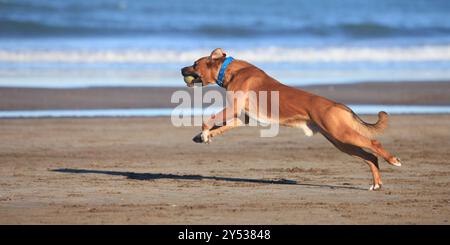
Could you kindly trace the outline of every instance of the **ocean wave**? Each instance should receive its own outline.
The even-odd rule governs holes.
[[[437,26],[417,26],[407,27],[371,22],[348,23],[322,24],[314,23],[302,25],[282,25],[279,23],[244,23],[195,23],[189,26],[169,24],[165,25],[161,23],[121,23],[107,22],[109,23],[97,22],[88,23],[82,22],[56,22],[21,20],[0,20],[0,37],[30,37],[73,36],[91,36],[95,37],[107,35],[112,36],[118,36],[127,35],[131,36],[154,35],[166,36],[171,35],[214,37],[247,38],[266,36],[305,37],[320,37],[373,38],[396,37],[420,37],[425,35],[438,36],[450,36],[450,27],[444,24]]]
[[[157,29],[138,27],[132,27],[108,25],[100,25],[93,23],[76,24],[74,23],[52,23],[35,21],[1,20],[0,23],[0,36],[4,37],[75,37],[79,36],[86,37],[97,37],[106,35],[111,36],[141,34],[152,34],[162,32],[162,29]]]
[[[450,24],[448,20],[449,1],[421,1],[399,0],[394,2],[389,0],[363,1],[353,0],[339,1],[316,0],[313,4],[308,0],[287,0],[281,2],[277,0],[258,0],[248,1],[230,0],[221,3],[219,12],[215,1],[190,0],[192,1],[173,0],[134,1],[126,0],[105,1],[75,0],[55,1],[51,0],[0,0],[0,38],[17,37],[91,36],[96,37],[107,35],[117,37],[139,35],[156,35],[167,38],[180,37],[190,37],[194,40],[200,37],[235,38],[283,37],[310,38],[342,38],[352,40],[356,38],[401,38],[436,37],[450,38]]]
[[[339,47],[317,48],[294,48],[272,47],[237,50],[229,50],[228,53],[236,58],[256,62],[279,63],[285,62],[290,63],[340,62],[413,62],[450,61],[450,45],[436,45],[432,46],[394,47]],[[40,62],[89,63],[191,63],[200,57],[208,55],[210,51],[205,49],[179,50],[142,49],[138,50],[134,49],[125,50],[121,49],[103,50],[76,50],[72,49],[64,50],[28,50],[24,49],[16,50],[10,50],[0,49],[0,62],[27,63]]]

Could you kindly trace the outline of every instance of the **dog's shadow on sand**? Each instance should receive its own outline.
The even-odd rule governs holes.
[[[101,174],[117,176],[123,176],[129,179],[138,180],[156,180],[161,179],[184,180],[210,180],[243,183],[275,184],[282,185],[295,185],[313,187],[318,187],[335,189],[336,188],[346,189],[363,190],[367,189],[349,186],[331,185],[301,183],[293,180],[281,179],[277,180],[259,179],[242,178],[228,177],[212,176],[194,175],[178,175],[174,174],[152,173],[139,173],[133,172],[113,171],[103,170],[81,169],[76,169],[63,168],[59,169],[53,169],[49,171],[64,173],[81,174]]]

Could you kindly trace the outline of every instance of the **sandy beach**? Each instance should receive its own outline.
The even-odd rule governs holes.
[[[182,90],[193,94],[191,89],[184,87],[106,87],[71,89],[20,88],[0,87],[0,110],[27,110],[50,109],[87,109],[110,108],[171,108],[177,106],[169,101],[174,91]],[[425,81],[423,82],[369,82],[350,84],[303,86],[298,88],[347,104],[388,104],[407,105],[411,104],[424,105],[450,105],[450,82],[446,81],[436,82]],[[215,90],[223,92],[218,86],[204,87],[204,91]]]
[[[0,224],[7,224],[385,224],[448,224],[450,217],[450,153],[448,144],[450,115],[393,115],[388,131],[379,138],[386,148],[400,157],[404,164],[399,169],[381,161],[381,171],[385,187],[380,191],[367,191],[371,181],[369,169],[363,162],[340,153],[320,135],[309,138],[297,129],[283,128],[276,138],[260,138],[258,128],[243,127],[216,138],[211,145],[195,144],[190,140],[200,129],[191,127],[174,128],[168,118],[18,119],[0,119]],[[374,121],[373,116],[363,118]]]

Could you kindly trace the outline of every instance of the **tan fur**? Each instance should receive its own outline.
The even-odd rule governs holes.
[[[258,115],[258,119],[290,127],[302,128],[308,136],[318,132],[325,136],[337,149],[352,156],[360,158],[368,164],[373,175],[373,183],[371,189],[377,189],[381,187],[382,183],[378,165],[378,159],[374,154],[380,156],[392,165],[401,166],[400,161],[383,148],[380,142],[374,139],[375,135],[383,132],[387,127],[388,115],[384,112],[378,112],[378,121],[373,124],[365,122],[354,113],[351,109],[344,105],[306,91],[286,86],[268,75],[264,71],[245,61],[235,60],[228,65],[223,83],[226,90],[247,95],[251,92],[269,91],[277,91],[279,95],[279,118],[273,118],[269,115]],[[235,102],[233,108],[226,107],[220,112],[204,122],[202,128],[202,132],[193,139],[197,142],[210,142],[211,138],[219,135],[228,130],[241,125],[237,118],[238,112],[243,111],[249,116],[253,116],[250,109],[256,107],[260,109],[258,104],[247,98],[230,98]],[[182,69],[183,76],[191,75],[195,77],[194,83],[200,83],[204,86],[215,83],[221,66],[227,54],[221,49],[214,49],[209,56],[198,59],[193,66],[189,66]],[[236,122],[231,124],[225,124],[231,121]],[[363,149],[371,150],[371,154]]]
[[[348,111],[352,118],[348,120],[350,126],[356,131],[360,134],[366,137],[371,139],[375,136],[384,132],[388,125],[388,115],[385,111],[380,111],[378,114],[378,120],[375,124],[368,123],[364,121],[355,113],[349,108],[346,106],[342,104],[338,104],[337,106],[341,107],[345,110]]]

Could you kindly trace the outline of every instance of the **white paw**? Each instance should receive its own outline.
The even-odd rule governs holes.
[[[394,157],[394,161],[391,162],[391,164],[398,167],[402,166],[400,159],[396,157]]]
[[[203,132],[202,130],[201,136],[202,142],[205,143],[209,143],[211,142],[211,138],[209,130],[204,130]]]
[[[371,185],[369,189],[369,191],[377,190],[381,188],[381,185],[377,184],[373,185]]]

